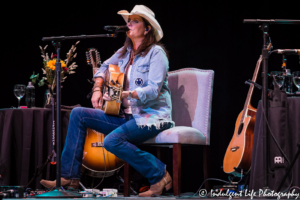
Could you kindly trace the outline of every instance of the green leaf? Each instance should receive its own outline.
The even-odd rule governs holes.
[[[34,71],[33,73],[30,77],[31,81],[33,85],[39,80],[39,74],[36,74],[36,76]]]
[[[38,86],[40,87],[44,85],[46,83],[44,81],[44,77],[39,81]]]
[[[39,74],[36,74],[35,76],[34,72],[30,77],[30,79],[38,79],[39,78]]]

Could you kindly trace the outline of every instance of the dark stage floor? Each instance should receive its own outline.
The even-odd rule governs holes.
[[[227,197],[221,197],[215,198],[217,197],[211,198],[206,198],[198,196],[193,196],[190,194],[186,194],[188,195],[183,194],[183,195],[179,197],[171,196],[162,196],[164,195],[157,197],[139,197],[136,195],[132,195],[129,197],[125,197],[122,195],[118,195],[118,197],[107,197],[109,198],[117,200],[120,199],[127,199],[132,200],[137,199],[141,200],[154,199],[158,200],[163,199],[163,200],[174,199],[231,199]],[[51,200],[55,200],[72,199],[79,199],[77,198],[39,198],[29,197],[26,199],[36,200],[44,199]],[[91,198],[81,198],[85,200],[100,199],[107,198],[105,197],[95,197]],[[239,200],[247,199],[251,199],[251,197],[240,197],[242,198],[235,197],[231,198],[234,199],[241,199]],[[256,197],[252,199],[276,199],[278,198],[274,198]],[[6,199],[17,199],[15,198],[3,198]],[[286,198],[279,198],[282,199],[288,199]],[[288,198],[291,199],[296,199],[294,198]],[[25,199],[27,198],[23,198]]]

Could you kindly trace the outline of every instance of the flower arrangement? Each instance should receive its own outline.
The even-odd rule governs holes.
[[[43,59],[43,63],[44,67],[42,69],[44,75],[45,73],[45,77],[42,77],[41,81],[40,79],[39,81],[39,74],[34,75],[36,74],[35,73],[34,71],[30,78],[33,84],[37,82],[40,87],[44,85],[45,85],[45,81],[46,83],[51,91],[51,92],[55,90],[54,89],[56,85],[56,67],[55,65],[57,61],[57,55],[52,53],[50,58],[47,52],[46,54],[46,48],[49,46],[47,45],[43,48],[39,46],[41,50],[41,56]],[[74,74],[75,72],[74,70],[79,66],[75,64],[77,63],[75,62],[71,63],[71,61],[77,56],[77,52],[75,54],[76,46],[79,42],[78,40],[71,48],[67,54],[65,61],[61,60],[60,61],[62,70],[61,71],[61,82],[65,81],[67,77],[66,75],[69,74]]]

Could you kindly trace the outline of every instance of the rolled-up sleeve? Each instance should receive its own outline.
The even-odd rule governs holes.
[[[157,98],[160,93],[160,91],[166,77],[166,73],[168,72],[169,68],[169,64],[168,59],[165,52],[161,49],[156,49],[158,50],[154,51],[152,56],[150,62],[149,68],[148,83],[146,87],[139,87],[135,89],[139,98],[142,103],[145,103],[149,101]]]
[[[109,65],[108,65],[104,63],[103,63],[99,69],[94,75],[94,78],[103,77],[101,78],[105,79],[105,75]]]

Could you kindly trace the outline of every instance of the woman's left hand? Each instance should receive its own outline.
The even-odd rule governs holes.
[[[121,98],[127,98],[129,95],[129,91],[123,91],[122,94]]]
[[[135,90],[131,91],[131,93],[131,97],[135,99],[139,99],[139,98],[137,94],[136,90]],[[126,98],[130,95],[129,94],[130,91],[123,91],[122,94],[121,98]]]

